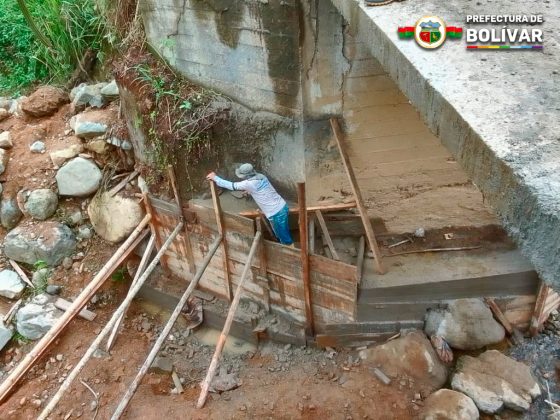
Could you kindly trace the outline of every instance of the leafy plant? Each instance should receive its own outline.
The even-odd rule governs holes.
[[[17,331],[16,331],[13,336],[12,339],[20,343],[21,344],[27,344],[33,341],[27,338]]]
[[[123,283],[125,279],[126,273],[127,271],[125,267],[121,267],[114,272],[111,277],[113,281],[119,283]]]
[[[43,260],[37,260],[33,265],[33,266],[35,270],[36,271],[40,270],[44,268],[48,268],[48,264]]]

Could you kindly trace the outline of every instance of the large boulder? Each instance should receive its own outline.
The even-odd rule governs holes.
[[[39,189],[31,192],[28,197],[24,207],[26,212],[35,219],[40,220],[45,220],[54,214],[58,205],[58,195],[49,189]]]
[[[17,200],[14,198],[8,198],[1,201],[0,207],[0,222],[4,228],[8,230],[13,229],[19,222],[23,215],[17,204]]]
[[[15,271],[5,269],[0,271],[0,296],[2,296],[11,299],[15,299],[20,297],[26,285],[20,277]]]
[[[450,302],[445,309],[436,309],[429,311],[426,318],[425,329],[426,334],[430,336],[433,335],[441,336],[451,347],[462,350],[473,350],[482,348],[488,345],[497,343],[501,341],[505,338],[505,330],[494,318],[491,311],[481,299],[459,299]]]
[[[531,374],[529,367],[506,356],[496,350],[489,350],[475,358],[470,356],[463,356],[458,360],[457,369],[452,379],[451,385],[453,389],[461,392],[472,398],[480,411],[491,414],[499,412],[504,407],[519,411],[524,411],[530,408],[531,401],[541,395],[540,387]]]
[[[56,266],[66,257],[68,257],[74,253],[77,241],[71,229],[65,225],[54,221],[47,221],[36,225],[25,227],[21,226],[14,229],[7,234],[4,240],[4,252],[7,257],[22,263],[33,264],[40,260],[44,261],[50,266]]]
[[[118,242],[129,236],[130,234],[140,222],[144,216],[143,208],[136,200],[116,195],[112,197],[108,191],[93,198],[88,208],[88,213],[93,227],[97,234],[107,241],[114,242]]]
[[[4,325],[2,321],[0,321],[0,352],[10,340],[12,337],[14,333],[13,329],[9,327]]]
[[[40,338],[49,331],[51,327],[55,324],[58,318],[62,315],[62,311],[56,308],[50,300],[49,296],[44,293],[33,298],[31,302],[19,309],[16,315],[16,327],[18,332],[27,339],[36,340]]]
[[[35,91],[32,95],[21,101],[20,105],[23,112],[34,117],[42,117],[51,115],[55,113],[61,105],[69,102],[68,95],[61,89],[51,86],[42,86]]]
[[[76,157],[67,163],[57,171],[56,178],[59,194],[63,196],[85,197],[95,193],[99,187],[102,177],[102,173],[95,163],[90,160],[80,157]]]
[[[479,412],[475,404],[471,398],[462,393],[447,389],[440,389],[429,396],[424,402],[424,406],[420,415],[420,420],[475,420],[479,419]]]
[[[384,373],[391,377],[395,378],[403,374],[413,378],[425,385],[433,389],[441,388],[447,379],[447,368],[439,359],[432,347],[430,342],[422,333],[414,331],[406,335],[379,346],[362,351],[360,355],[364,360],[364,364],[381,368]]]

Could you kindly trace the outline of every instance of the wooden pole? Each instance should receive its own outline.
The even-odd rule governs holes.
[[[241,295],[243,291],[243,286],[248,273],[250,269],[252,260],[257,250],[262,235],[260,231],[257,231],[255,236],[240,279],[232,302],[222,331],[216,346],[215,352],[212,359],[205,379],[201,385],[201,392],[196,407],[199,409],[203,407],[206,401],[210,384],[214,377],[218,364],[219,359],[232,324],[234,315],[239,303]]]
[[[338,122],[335,118],[330,118],[330,122],[343,163],[345,169],[351,185],[352,190],[356,200],[356,205],[360,214],[364,227],[369,245],[374,257],[376,270],[380,274],[384,274],[386,271],[382,264],[381,253],[378,246],[370,219],[369,218],[357,182],[349,157],[343,144],[343,135]]]
[[[332,241],[332,239],[328,231],[326,223],[322,214],[320,210],[316,210],[315,213],[317,219],[321,228],[323,237],[324,237],[331,252],[334,260],[340,261],[340,258],[336,250]]]
[[[62,315],[50,329],[34,347],[24,358],[0,386],[0,402],[4,401],[7,396],[13,387],[25,374],[33,364],[43,353],[47,348],[58,336],[70,321],[74,318],[93,296],[116,267],[116,263],[126,254],[132,252],[131,246],[142,233],[144,228],[148,225],[151,217],[147,214],[129,237],[119,248],[99,272],[82,291],[69,308]]]
[[[360,236],[358,244],[357,256],[357,260],[356,267],[357,265],[356,276],[357,284],[360,285],[363,277],[363,268],[365,252],[365,240],[364,236]]]
[[[539,333],[542,328],[541,320],[543,315],[546,301],[548,295],[549,287],[541,280],[539,287],[536,297],[535,307],[533,313],[531,320],[530,325],[529,331],[531,336],[535,336]]]
[[[319,210],[326,212],[345,210],[356,208],[357,205],[356,202],[351,202],[349,203],[341,203],[329,205],[320,205],[307,207],[307,212],[313,212]],[[243,211],[237,214],[241,215],[240,216],[252,218],[259,217],[262,213],[257,210],[251,210],[249,211]],[[299,207],[297,208],[290,208],[288,213],[294,214],[300,211]]]
[[[259,267],[257,279],[263,291],[263,301],[267,312],[270,313],[270,286],[267,271],[268,265],[267,260],[267,256],[265,244],[263,240],[261,240],[259,246]],[[257,225],[257,231],[262,232],[262,228],[263,222],[262,218],[256,219]]]
[[[315,236],[315,218],[313,214],[309,217],[309,223],[308,221],[309,226],[308,230],[309,234],[309,254],[313,255],[314,253],[315,255],[315,241],[316,243]]]
[[[211,193],[218,231],[222,239],[220,248],[222,253],[223,266],[227,299],[231,302],[233,297],[232,290],[231,277],[228,262],[228,250],[225,229],[225,225],[223,215],[219,198],[216,191],[216,186],[214,182],[210,180]]]
[[[179,316],[189,297],[197,286],[199,281],[223,239],[220,234],[212,244],[209,250],[195,276],[182,296],[150,352],[147,358],[121,400],[111,418],[112,420],[116,420],[120,418],[129,404],[138,386],[156,357],[164,342]]]
[[[299,225],[300,243],[302,267],[302,274],[303,282],[306,319],[306,334],[311,337],[314,335],[314,320],[312,306],[310,278],[310,268],[308,248],[308,231],[307,233],[308,221],[306,207],[305,183],[298,183],[297,186],[298,193],[299,217]]]
[[[130,286],[130,290],[133,288],[144,271],[148,263],[149,258],[153,251],[155,243],[155,238],[152,234],[145,250],[137,270]],[[112,330],[110,335],[107,341],[106,348],[107,351],[110,351],[113,345],[120,326],[125,315],[126,311],[120,316]]]
[[[126,310],[128,306],[140,289],[151,273],[155,268],[167,249],[175,238],[184,225],[180,222],[167,239],[150,264],[115,312],[109,321],[91,344],[84,355],[68,375],[58,390],[39,416],[38,419],[45,420],[56,406],[66,391],[71,385],[73,381],[99,346],[101,342],[111,330],[119,318]]]

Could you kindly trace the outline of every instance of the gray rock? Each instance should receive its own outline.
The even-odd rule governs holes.
[[[119,94],[119,89],[115,80],[113,80],[100,90],[100,93],[104,96],[112,99],[113,98],[118,96]]]
[[[7,148],[11,148],[13,147],[13,143],[11,139],[11,136],[9,131],[5,131],[0,134],[0,148],[7,149]]]
[[[76,240],[74,235],[70,228],[60,223],[53,221],[48,221],[35,225],[33,229],[22,227],[15,228],[7,234],[4,240],[4,252],[7,257],[23,263],[32,264],[40,260],[44,261],[50,266],[56,266],[66,257],[71,255],[75,252],[76,244]]]
[[[74,226],[78,225],[82,223],[84,219],[83,218],[82,212],[79,210],[77,210],[73,212],[68,216],[68,222],[70,226]]]
[[[14,333],[13,329],[6,327],[0,320],[0,352],[10,340],[12,337]]]
[[[456,372],[452,378],[451,385],[454,390],[461,392],[472,398],[479,410],[489,414],[496,413],[505,407],[519,411],[526,411],[530,406],[531,402],[541,394],[540,387],[533,377],[529,367],[506,356],[494,349],[483,353],[476,358],[469,356],[463,356],[458,360]]]
[[[415,331],[406,335],[379,346],[374,347],[360,352],[360,357],[364,360],[364,364],[373,368],[377,367],[381,367],[384,373],[390,377],[395,378],[404,374],[418,381],[425,385],[435,389],[440,388],[447,381],[447,369],[444,364],[440,361],[429,340],[420,332]]]
[[[67,270],[71,269],[73,264],[73,259],[69,257],[65,257],[62,262],[62,266]]]
[[[62,290],[62,286],[58,285],[47,285],[45,292],[51,295],[58,295],[60,294]]]
[[[75,133],[76,137],[87,138],[91,138],[100,136],[105,134],[107,130],[107,125],[103,122],[93,121],[87,120],[88,116],[83,114],[77,116],[71,117],[70,124]]]
[[[118,242],[126,238],[140,222],[144,216],[144,210],[137,201],[129,198],[125,198],[118,195],[112,197],[106,192],[93,198],[88,208],[88,212],[93,228],[97,234],[107,241],[114,242]]]
[[[125,140],[126,141],[122,141],[121,146],[122,149],[125,150],[132,150],[133,147],[131,143],[130,142]]]
[[[431,310],[426,317],[425,331],[428,336],[433,335],[437,335],[443,337],[451,347],[463,350],[470,350],[479,349],[491,344],[497,343],[503,340],[505,336],[505,330],[494,318],[491,311],[481,299],[460,299],[449,302],[447,309],[441,309]]]
[[[64,149],[51,152],[49,153],[51,160],[55,166],[59,167],[63,165],[67,161],[77,156],[83,152],[83,145],[79,144],[74,144]]]
[[[62,311],[58,310],[50,300],[49,296],[44,293],[33,298],[31,302],[19,309],[16,315],[16,328],[19,333],[28,339],[35,340],[41,338],[56,322],[58,318],[62,315]]]
[[[95,153],[102,154],[106,153],[109,149],[105,140],[101,138],[97,139],[92,140],[85,144],[86,149]]]
[[[0,122],[5,120],[6,119],[10,116],[10,114],[7,109],[1,108],[0,109]]]
[[[4,171],[5,171],[9,161],[9,154],[7,150],[3,148],[0,148],[0,174],[4,173]]]
[[[424,402],[424,406],[420,415],[420,420],[475,420],[479,419],[479,412],[475,404],[471,398],[459,392],[447,389],[440,389],[429,396]]]
[[[80,226],[78,229],[77,237],[80,239],[89,239],[92,237],[92,233],[91,229],[87,226]]]
[[[105,105],[105,100],[101,94],[101,90],[99,85],[88,85],[83,83],[71,90],[70,98],[71,97],[73,106],[79,108],[88,105],[99,108]]]
[[[80,157],[76,157],[59,169],[56,175],[56,179],[60,195],[67,196],[83,197],[88,196],[96,192],[99,187],[102,177],[101,170],[90,160]]]
[[[1,200],[0,209],[0,222],[5,229],[10,230],[14,228],[19,222],[23,215],[17,204],[17,201],[13,198]]]
[[[46,149],[45,143],[42,141],[35,141],[30,147],[30,151],[33,153],[37,153],[37,154],[41,153],[45,153]]]
[[[150,373],[165,374],[170,374],[173,370],[173,363],[171,359],[167,357],[158,356],[154,360],[151,365],[149,369]]]
[[[11,108],[11,105],[13,100],[6,97],[0,97],[0,109],[3,109],[7,111]]]
[[[56,211],[58,204],[58,195],[49,189],[39,189],[31,192],[24,206],[25,210],[32,218],[40,220],[44,220],[52,216]]]
[[[10,299],[15,299],[20,297],[26,285],[20,277],[15,271],[5,269],[0,272],[0,295]]]
[[[37,287],[43,287],[47,282],[50,275],[50,270],[47,268],[41,268],[33,273],[31,281]]]

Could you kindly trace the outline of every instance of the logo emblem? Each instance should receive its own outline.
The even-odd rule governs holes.
[[[398,27],[398,34],[400,39],[410,39],[414,37],[417,44],[421,47],[427,49],[435,49],[441,46],[449,35],[450,38],[461,38],[462,34],[462,28],[450,26],[446,27],[445,22],[437,16],[426,16],[419,19],[414,27]]]

